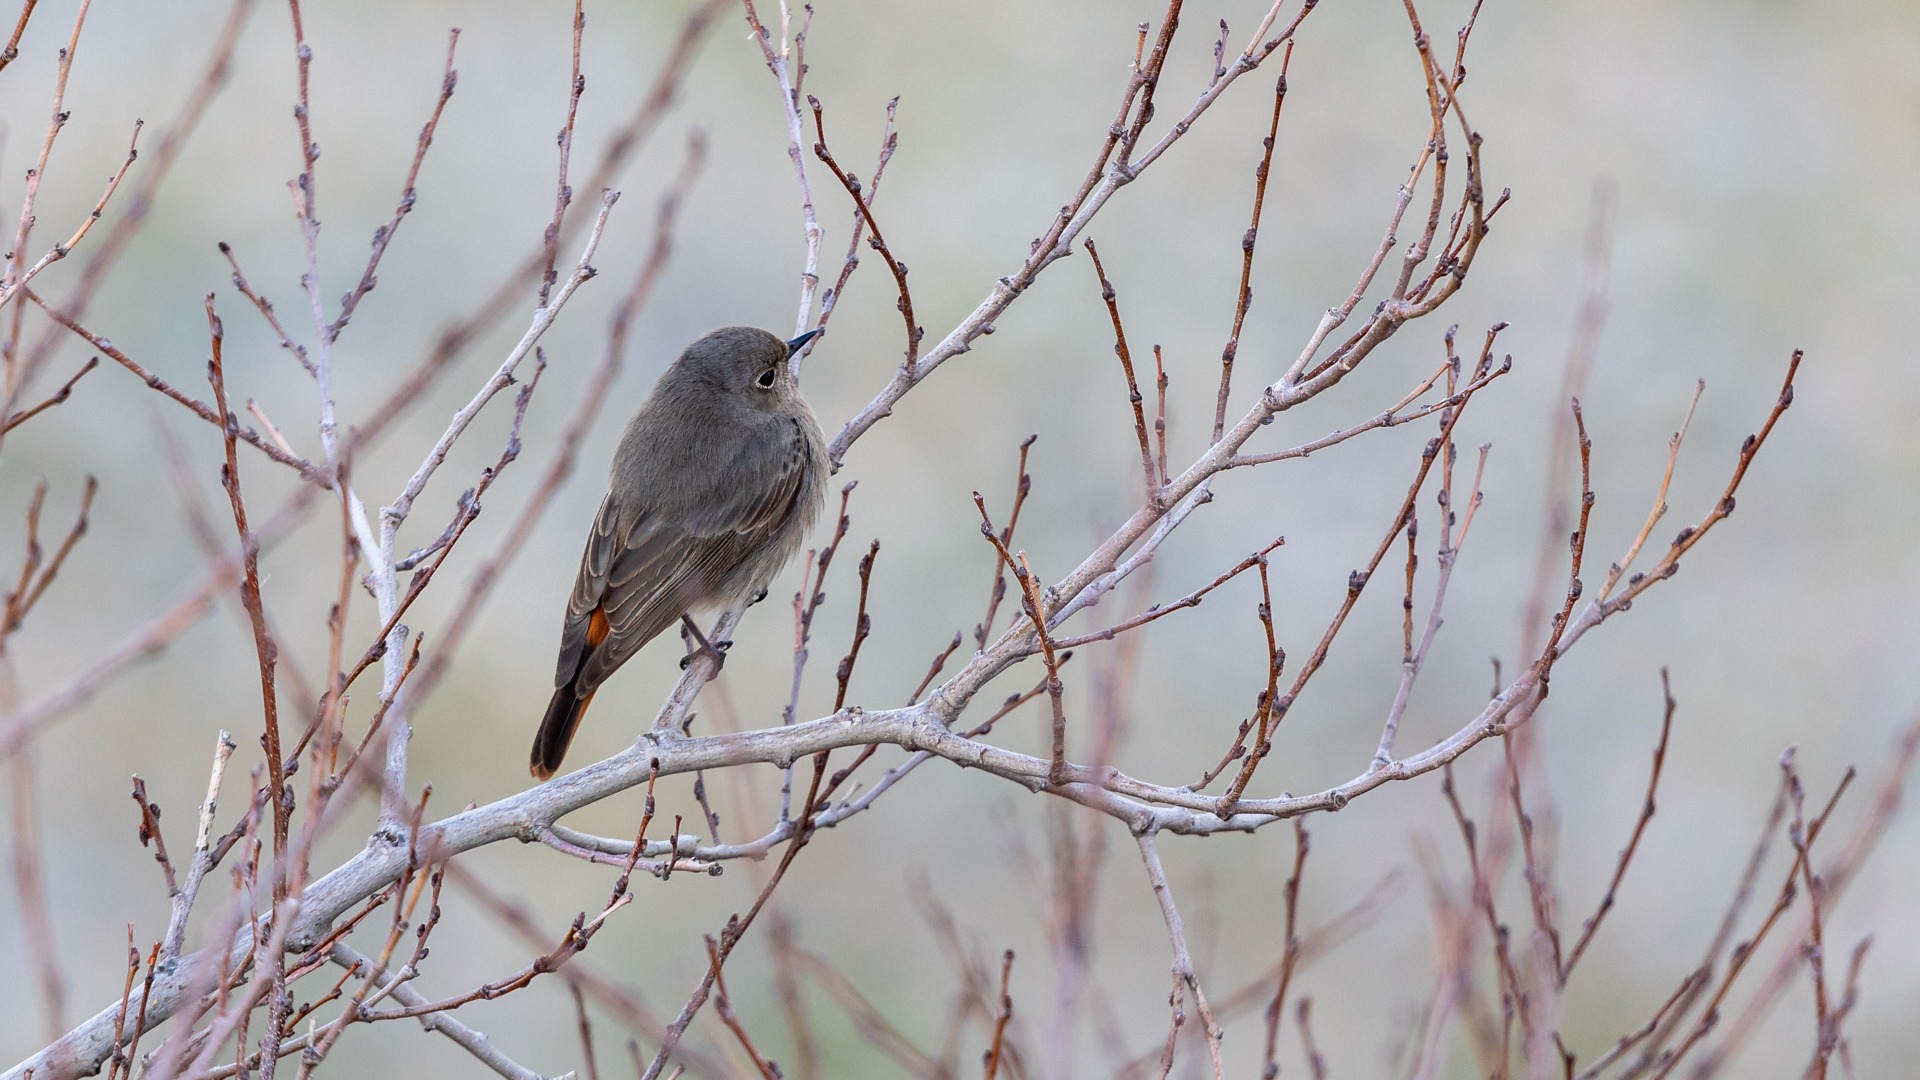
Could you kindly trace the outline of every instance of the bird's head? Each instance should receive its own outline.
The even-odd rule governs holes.
[[[676,363],[683,373],[721,392],[737,396],[760,409],[775,411],[800,395],[789,359],[818,332],[809,332],[787,342],[770,332],[753,327],[735,326],[714,330],[689,345]]]

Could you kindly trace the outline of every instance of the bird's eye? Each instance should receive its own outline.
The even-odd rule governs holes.
[[[775,382],[776,377],[776,373],[774,369],[770,368],[760,375],[756,381],[759,386],[763,388],[772,388]]]

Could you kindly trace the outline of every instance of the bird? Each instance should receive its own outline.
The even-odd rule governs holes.
[[[698,647],[720,661],[727,643],[709,644],[689,617],[692,611],[728,610],[758,598],[797,550],[822,509],[830,466],[824,437],[797,384],[790,358],[820,331],[813,330],[787,341],[764,329],[738,326],[717,329],[692,343],[672,362],[627,426],[611,465],[609,485],[587,541],[564,620],[552,697],[531,749],[530,774],[542,781],[554,776],[597,689],[611,674],[669,626],[684,621]]]

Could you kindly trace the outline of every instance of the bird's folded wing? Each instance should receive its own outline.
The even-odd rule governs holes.
[[[656,635],[677,621],[683,613],[713,596],[728,573],[755,554],[776,534],[792,513],[804,484],[807,461],[802,443],[785,457],[784,467],[758,495],[746,491],[711,508],[701,535],[668,525],[654,516],[637,522],[607,568],[596,604],[585,604],[584,615],[599,607],[609,622],[608,637],[584,659],[576,686],[589,692]],[[598,521],[583,568],[583,581],[602,531]],[[570,622],[585,598],[578,586],[570,610]]]
[[[602,500],[584,552],[569,601],[555,677],[555,687],[569,684],[578,671],[582,657],[588,646],[589,623],[592,612],[599,607],[615,558],[631,534],[620,528],[620,513],[613,495],[610,491]]]

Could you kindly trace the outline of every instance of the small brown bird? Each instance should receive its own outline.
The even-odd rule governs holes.
[[[757,597],[793,555],[822,507],[829,466],[824,438],[791,373],[789,358],[817,332],[786,341],[758,328],[727,326],[698,339],[668,368],[627,427],[612,464],[610,483],[587,543],[564,623],[553,697],[532,746],[530,772],[542,781],[554,775],[597,688],[648,641],[695,610],[728,609]]]

